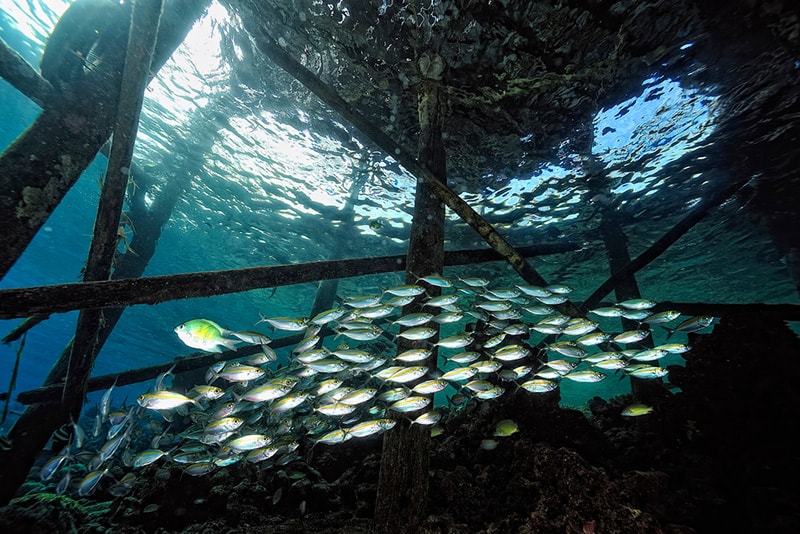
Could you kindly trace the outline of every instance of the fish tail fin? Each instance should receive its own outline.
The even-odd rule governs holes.
[[[266,322],[268,323],[269,320],[263,313],[259,312],[259,315],[260,319],[254,324],[257,325]],[[268,325],[274,329],[274,327],[270,324]]]
[[[262,343],[260,346],[264,354],[270,362],[277,361],[278,357],[274,350],[266,344]]]
[[[660,328],[661,328],[667,331],[667,336],[665,339],[665,341],[670,339],[670,338],[675,332],[675,330],[666,326],[660,325],[659,324]]]
[[[230,350],[236,350],[236,345],[241,341],[239,340],[230,339],[226,339],[220,342],[223,345]]]

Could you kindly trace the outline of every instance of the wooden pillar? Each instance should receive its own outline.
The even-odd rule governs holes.
[[[138,0],[133,4],[126,58],[112,142],[88,257],[84,270],[84,281],[107,280],[111,275],[113,259],[116,251],[118,229],[126,191],[139,119],[163,6],[162,0]],[[102,345],[98,343],[103,314],[99,309],[81,310],[79,315],[64,387],[64,407],[74,420],[78,419],[82,405],[87,381],[97,355]]]
[[[688,214],[637,257],[618,269],[585,300],[582,306],[582,312],[590,310],[598,305],[602,299],[629,276],[641,269],[657,258],[704,217],[710,210],[720,205],[746,185],[749,179],[743,178],[722,189],[711,192],[692,207]]]
[[[8,434],[12,444],[10,450],[0,450],[0,506],[8,502],[26,477],[38,454],[50,438],[52,432],[68,421],[69,413],[75,403],[80,409],[83,399],[83,387],[76,393],[74,401],[59,405],[43,404],[29,406],[14,424]],[[175,179],[161,193],[149,210],[141,203],[133,202],[131,218],[146,220],[148,224],[137,224],[137,233],[130,246],[140,255],[126,254],[122,256],[112,277],[140,276],[151,256],[162,227],[166,222],[179,195],[188,180]],[[169,3],[169,10],[162,19],[154,61],[163,64],[175,48],[180,44],[196,18],[201,14],[207,3],[190,0],[176,0]],[[91,334],[89,338],[98,352],[123,312],[122,308],[104,310],[102,327]],[[45,385],[61,384],[65,379],[73,344],[69,343],[46,379]],[[106,137],[96,133],[87,140],[75,134],[76,142],[99,148]],[[36,138],[31,132],[36,130],[35,124],[20,138],[26,143],[34,143]],[[5,153],[0,160],[0,170],[8,162]],[[2,188],[4,176],[0,172],[0,197],[5,192]],[[105,133],[108,126],[104,123],[95,125]],[[75,169],[75,180],[83,169]],[[113,117],[105,117],[110,125]],[[7,244],[0,242],[0,249]],[[23,251],[27,241],[18,252]],[[63,111],[57,104],[56,109]],[[56,202],[49,209],[55,208]]]
[[[626,273],[619,280],[615,287],[615,294],[617,302],[642,297],[634,273],[623,269],[632,262],[627,245],[628,240],[623,227],[620,222],[619,213],[611,207],[601,214],[600,233],[606,247],[611,275],[620,272]],[[647,396],[647,391],[658,387],[657,383],[661,380],[647,380],[631,377],[631,389],[635,399],[644,400],[643,396]],[[637,329],[649,329],[648,324],[641,324],[635,321],[621,317],[622,329],[625,331]],[[638,343],[643,347],[653,348],[652,336]]]
[[[334,247],[331,256],[333,262],[347,255],[353,232],[355,221],[354,205],[358,198],[359,193],[365,184],[369,176],[368,171],[359,165],[358,173],[350,188],[348,198],[341,212],[341,225],[336,232]],[[339,278],[335,278],[321,281],[318,286],[317,292],[309,314],[312,318],[319,313],[331,308],[335,299],[338,289]],[[363,154],[363,159],[368,158],[367,154]]]
[[[409,426],[408,422],[401,419],[392,431],[385,435],[375,508],[373,528],[375,532],[396,534],[417,532],[425,516],[428,487],[430,428],[424,425]],[[444,206],[425,181],[418,180],[417,184],[407,263],[406,283],[416,283],[416,277],[442,272],[444,249]],[[446,163],[442,140],[442,128],[446,107],[441,86],[430,81],[423,86],[419,99],[420,142],[419,160],[443,182],[446,176]],[[415,302],[404,308],[403,313],[413,313],[421,310],[421,305]],[[398,351],[409,349],[412,344],[400,341]],[[435,368],[437,359],[435,353],[429,360]]]

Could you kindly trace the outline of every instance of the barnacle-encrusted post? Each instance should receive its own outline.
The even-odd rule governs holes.
[[[425,425],[410,425],[401,418],[395,428],[385,435],[377,492],[373,528],[374,532],[416,533],[424,517],[428,485],[430,428]],[[433,192],[427,181],[417,180],[414,212],[410,234],[405,283],[415,284],[418,277],[441,273],[444,263],[444,206]],[[442,127],[447,107],[439,83],[428,80],[420,91],[418,107],[420,127],[419,158],[443,182],[446,178],[446,161],[442,138]],[[403,308],[403,314],[416,313],[422,310],[422,304],[415,301]],[[419,346],[402,338],[398,343],[397,353]],[[428,364],[436,368],[437,356],[435,349]],[[429,287],[428,292],[432,297],[438,293],[439,288]]]
[[[106,280],[111,276],[113,258],[118,244],[117,237],[138,125],[163,6],[163,0],[136,0],[133,5],[125,65],[112,142],[88,257],[84,270],[84,281]],[[64,386],[64,404],[74,420],[78,419],[88,378],[102,343],[98,343],[103,319],[102,310],[88,309],[79,314]]]
[[[12,443],[12,449],[0,451],[0,505],[7,503],[14,495],[19,485],[24,479],[37,455],[55,429],[66,421],[67,406],[55,410],[51,404],[41,404],[28,407],[10,429],[8,436]],[[168,218],[179,194],[185,186],[185,180],[177,179],[167,185],[150,208],[146,210],[143,205],[133,208],[142,210],[143,224],[137,224],[138,233],[131,244],[137,251],[139,255],[126,254],[118,264],[114,277],[140,276],[151,256],[162,227]],[[162,65],[187,33],[196,17],[200,14],[208,3],[192,0],[171,2],[167,24],[161,25],[154,64]],[[71,348],[71,343],[66,348],[45,381],[45,385],[63,383]],[[105,323],[97,335],[98,347],[107,338],[122,313],[122,309],[105,310]],[[82,145],[91,144],[97,141],[98,148],[107,137],[107,132],[100,140],[96,131],[89,141],[78,134],[71,135]],[[35,125],[23,136],[26,143],[34,143],[36,136],[28,137]],[[2,189],[4,176],[0,173],[0,196],[5,193]],[[82,172],[82,168],[75,173],[74,180]],[[4,155],[0,160],[0,168],[3,168]],[[27,242],[18,249],[20,254]],[[111,117],[106,115],[106,119],[110,125]],[[78,400],[82,402],[82,389]]]

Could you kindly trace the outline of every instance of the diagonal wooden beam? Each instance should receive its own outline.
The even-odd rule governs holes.
[[[378,127],[373,124],[314,74],[297,61],[277,43],[265,29],[256,23],[259,15],[252,6],[252,0],[239,0],[235,2],[238,7],[245,30],[249,33],[257,49],[294,77],[324,102],[359,130],[369,141],[382,149],[419,180],[427,185],[432,193],[442,202],[449,207],[477,232],[485,241],[505,259],[528,284],[547,285],[547,281],[527,262],[523,256],[484,219],[451,189],[444,183],[436,179],[436,175]],[[579,315],[579,310],[572,304],[567,302],[557,307],[564,313],[574,316]]]

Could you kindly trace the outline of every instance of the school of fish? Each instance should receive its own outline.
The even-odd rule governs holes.
[[[318,444],[334,444],[384,433],[402,421],[431,427],[432,436],[442,432],[439,422],[468,403],[491,400],[520,388],[537,395],[555,390],[563,380],[594,384],[613,374],[656,380],[668,374],[657,362],[668,355],[688,352],[686,343],[644,344],[656,325],[672,334],[702,331],[713,323],[713,316],[682,317],[677,311],[649,312],[657,303],[646,299],[634,299],[590,311],[586,318],[563,315],[556,308],[567,300],[572,288],[562,285],[492,288],[485,277],[451,279],[435,275],[419,278],[415,284],[394,286],[375,294],[344,298],[340,305],[311,317],[264,317],[255,324],[267,323],[273,331],[304,332],[303,339],[282,359],[270,346],[272,338],[258,331],[231,331],[208,319],[191,319],[173,330],[188,347],[217,353],[246,344],[261,348],[255,355],[216,363],[207,370],[206,383],[178,392],[166,385],[172,371],[160,375],[151,391],[141,394],[131,406],[111,410],[111,388],[104,393],[90,434],[99,445],[95,451],[85,444],[92,439],[76,421],[56,432],[68,444],[40,468],[41,481],[56,483],[55,492],[89,495],[102,484],[115,497],[129,493],[140,471],[170,461],[188,475],[199,476],[242,461],[266,467],[283,466],[302,460],[305,452]],[[601,322],[623,317],[639,323],[636,329],[616,333],[601,328]],[[653,408],[635,403],[621,413],[627,417],[647,415]],[[507,419],[497,426],[496,437],[517,432],[516,423]],[[419,298],[423,311],[402,315],[402,307]],[[128,473],[118,480],[108,473],[117,461]],[[170,474],[162,465],[151,475],[163,479]],[[437,287],[442,294],[431,298],[426,288]],[[481,446],[494,449],[496,440],[486,439]],[[394,345],[402,338],[404,350],[398,354]],[[433,402],[437,393],[448,402]]]

